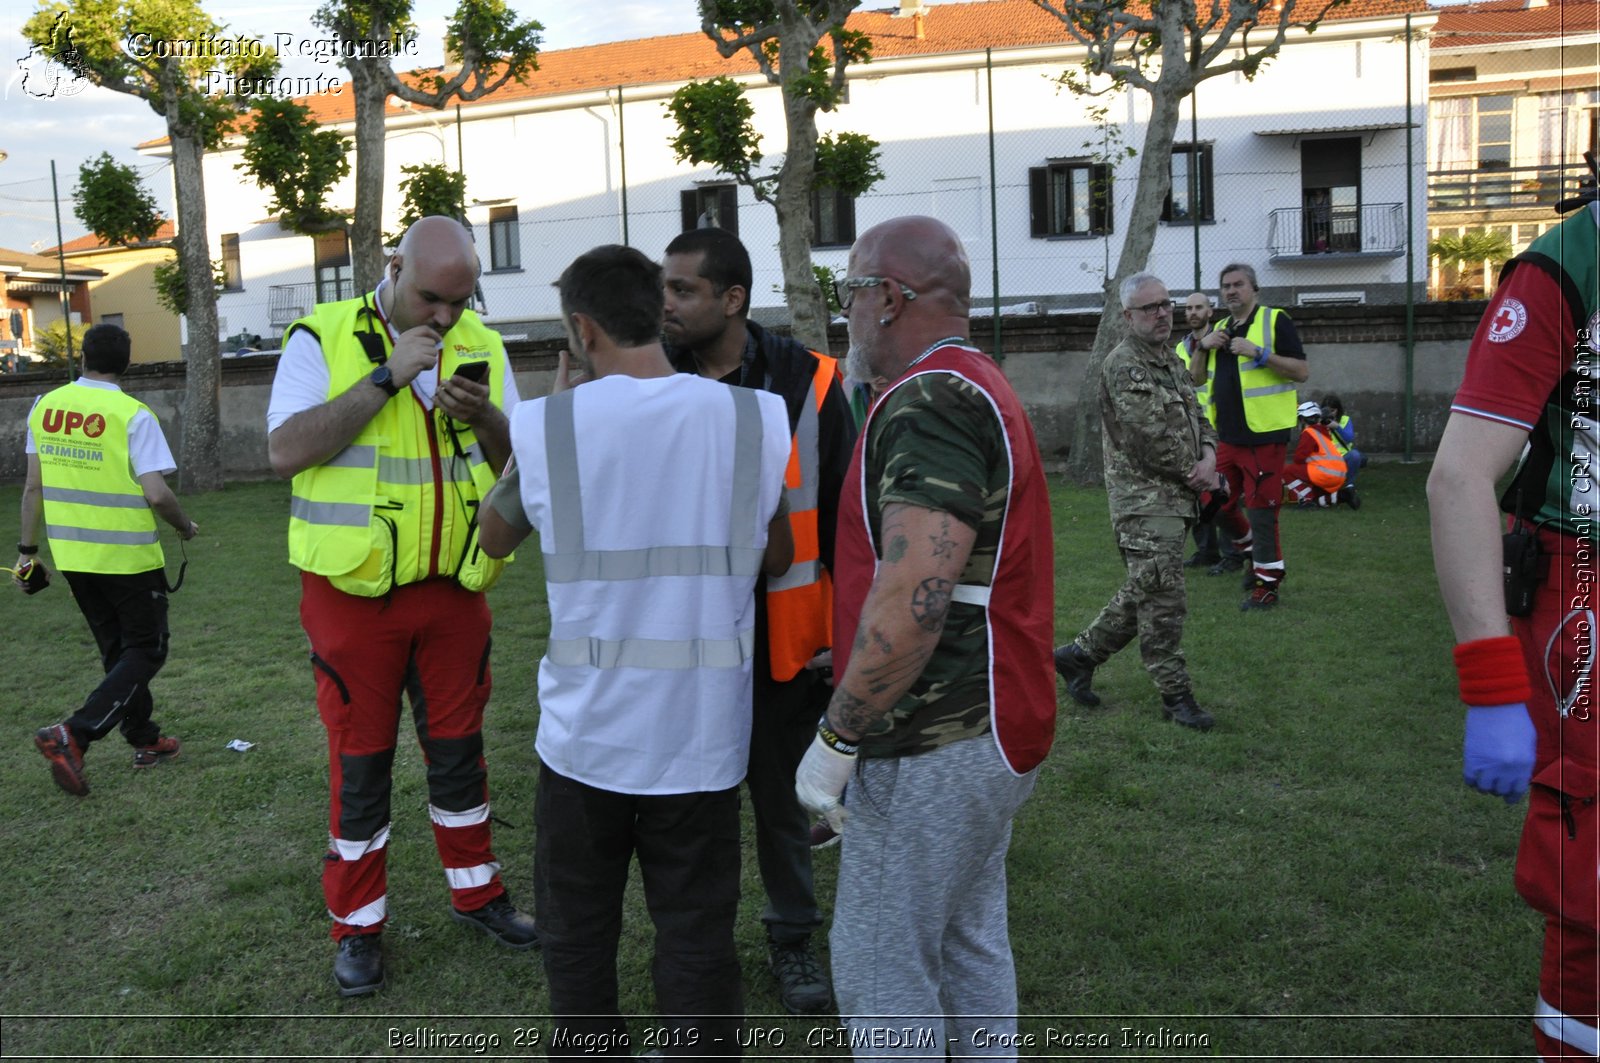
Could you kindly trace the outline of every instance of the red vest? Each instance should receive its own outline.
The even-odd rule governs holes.
[[[1022,775],[1042,762],[1053,742],[1057,701],[1052,652],[1054,630],[1053,541],[1047,487],[1033,430],[1013,389],[993,361],[973,348],[946,346],[936,350],[886,390],[885,395],[916,375],[932,372],[952,373],[980,389],[995,407],[1004,427],[1009,465],[1009,490],[992,586],[985,588],[964,584],[957,588],[956,600],[988,600],[990,725],[999,750],[1012,771]],[[880,398],[858,437],[840,503],[834,594],[834,674],[844,676],[863,605],[877,568],[878,554],[865,513],[864,449],[871,431],[871,419],[883,405]]]

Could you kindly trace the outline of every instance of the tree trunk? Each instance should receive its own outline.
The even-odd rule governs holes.
[[[198,138],[180,130],[178,123],[169,118],[168,131],[172,146],[176,189],[177,239],[182,261],[187,302],[188,350],[186,356],[186,383],[179,458],[179,487],[184,493],[197,493],[222,489],[224,481],[220,447],[220,360],[215,280],[211,269],[201,160],[204,148]],[[179,113],[175,105],[167,110],[169,116]]]
[[[350,74],[355,110],[356,199],[355,213],[350,233],[353,277],[356,295],[373,290],[381,276],[385,261],[382,228],[385,181],[385,105],[388,91],[377,65],[381,60],[352,58],[345,65]]]
[[[1069,478],[1078,483],[1091,484],[1103,481],[1100,417],[1096,400],[1104,358],[1123,337],[1124,325],[1118,292],[1122,279],[1147,267],[1165,197],[1170,185],[1170,156],[1181,102],[1189,92],[1188,83],[1169,85],[1164,78],[1152,94],[1152,111],[1147,127],[1127,231],[1114,275],[1105,279],[1103,313],[1083,376],[1075,412],[1071,446],[1066,471]]]
[[[811,199],[815,176],[817,130],[815,102],[799,94],[794,83],[808,70],[805,61],[815,42],[791,11],[783,11],[780,27],[780,89],[784,103],[787,134],[786,154],[778,178],[775,201],[779,230],[779,251],[784,280],[785,298],[790,311],[792,336],[813,350],[828,353],[828,311],[811,264],[810,243],[812,226]]]

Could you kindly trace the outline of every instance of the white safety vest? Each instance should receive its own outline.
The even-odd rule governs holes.
[[[787,413],[781,397],[682,374],[658,378],[604,377],[562,394],[517,405],[510,423],[524,510],[540,537],[552,625],[539,670],[540,720],[536,743],[541,760],[559,774],[599,788],[634,794],[671,794],[721,790],[737,785],[745,775],[752,714],[752,660],[756,647],[754,590],[767,540],[767,525],[777,510],[790,449]]]

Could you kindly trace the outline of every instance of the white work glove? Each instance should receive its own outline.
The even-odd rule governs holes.
[[[848,815],[841,800],[857,760],[854,746],[845,743],[830,731],[824,736],[825,721],[797,769],[795,789],[799,802],[812,815],[824,817],[832,831],[842,832]]]

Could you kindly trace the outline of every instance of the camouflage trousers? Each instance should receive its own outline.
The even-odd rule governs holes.
[[[1180,643],[1186,616],[1186,592],[1182,565],[1189,521],[1177,516],[1129,516],[1114,522],[1120,552],[1127,568],[1127,578],[1115,595],[1076,642],[1098,666],[1138,636],[1142,661],[1163,696],[1174,696],[1190,692],[1190,681]]]

